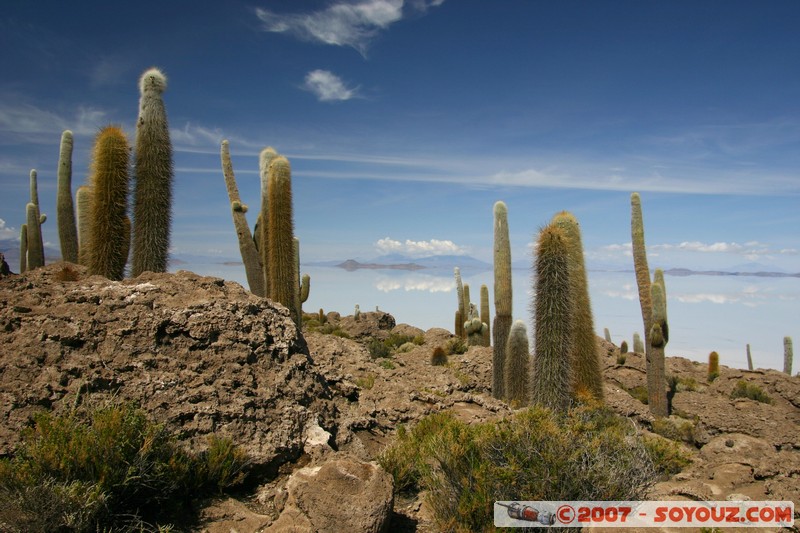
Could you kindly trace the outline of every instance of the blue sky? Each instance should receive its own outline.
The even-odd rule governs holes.
[[[800,272],[800,40],[800,3],[793,0],[700,2],[476,0],[183,1],[136,2],[13,2],[0,15],[0,184],[0,239],[17,239],[28,195],[28,171],[37,168],[42,209],[51,217],[44,227],[45,239],[56,246],[55,183],[59,138],[65,128],[75,132],[73,190],[85,181],[94,134],[106,124],[121,124],[133,141],[140,73],[155,65],[169,77],[165,99],[175,153],[176,172],[172,252],[236,259],[238,249],[219,163],[219,142],[229,139],[242,200],[254,207],[259,204],[258,152],[269,144],[290,159],[293,170],[296,234],[301,238],[303,261],[372,257],[388,252],[468,254],[491,261],[493,203],[507,201],[514,260],[525,259],[535,232],[563,208],[579,217],[589,264],[630,266],[630,192],[641,192],[651,267],[728,268],[755,262],[785,271]]]

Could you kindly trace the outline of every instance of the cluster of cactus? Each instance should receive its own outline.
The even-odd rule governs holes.
[[[458,305],[455,315],[455,335],[467,341],[469,346],[486,346],[489,338],[489,327],[487,322],[489,314],[488,303],[488,289],[485,285],[481,287],[481,295],[480,310],[470,300],[470,286],[463,283],[459,267],[454,267],[454,273]]]
[[[37,171],[33,169],[29,173],[30,196],[30,201],[26,206],[26,222],[21,225],[20,234],[20,272],[23,272],[44,266],[45,262],[43,239],[41,226],[46,220],[46,215],[40,213],[38,193]]]
[[[482,346],[487,333],[488,327],[486,323],[482,322],[475,304],[470,303],[469,306],[468,318],[464,323],[463,327],[467,338],[467,342],[469,346]]]
[[[245,216],[248,207],[240,199],[231,161],[228,140],[223,140],[221,147],[221,162],[233,218],[250,291],[258,296],[267,297],[289,309],[294,320],[299,326],[302,318],[302,304],[307,301],[310,291],[310,275],[300,275],[300,240],[294,236],[291,177],[291,169],[288,159],[280,155],[270,146],[261,151],[259,158],[259,167],[261,182],[261,208],[252,234]]]
[[[508,221],[508,213],[506,203],[499,201],[493,205],[493,221],[494,237],[493,250],[495,315],[492,328],[493,353],[492,364],[492,396],[499,399],[505,398],[505,374],[506,348],[512,324],[512,289],[511,256]]]
[[[59,154],[57,192],[57,223],[62,259],[86,265],[91,273],[115,279],[122,279],[133,239],[133,277],[145,271],[165,272],[167,268],[173,174],[171,143],[162,94],[166,87],[166,78],[160,70],[151,67],[139,78],[139,86],[141,95],[137,122],[135,160],[133,167],[135,180],[133,226],[127,215],[130,148],[124,132],[117,126],[104,127],[96,136],[88,184],[77,188],[74,204],[71,191],[73,136],[69,129],[62,133]],[[41,229],[45,216],[40,213],[35,169],[31,174],[31,201],[26,208],[27,221],[22,228],[20,271],[44,265]]]
[[[652,414],[657,417],[667,416],[668,407],[666,393],[666,387],[664,346],[668,339],[666,316],[666,295],[662,273],[655,283],[651,283],[645,245],[641,200],[638,193],[631,193],[631,224],[632,248],[635,272],[644,327],[647,384],[648,388],[648,405]],[[660,295],[659,308],[654,308],[653,295]],[[654,286],[659,287],[653,291]]]

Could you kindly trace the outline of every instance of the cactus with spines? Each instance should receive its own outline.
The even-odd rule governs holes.
[[[497,201],[493,207],[493,228],[494,232],[493,249],[494,293],[495,315],[492,327],[493,353],[492,362],[492,396],[499,399],[504,399],[505,374],[504,370],[506,345],[512,324],[512,299],[511,254],[509,235],[507,206],[503,201]]]
[[[480,314],[481,322],[487,325],[483,338],[482,345],[487,347],[490,346],[491,340],[490,324],[491,324],[488,288],[484,283],[480,289]]]
[[[266,147],[259,153],[259,166],[261,201],[261,208],[254,228],[253,237],[258,251],[260,255],[262,267],[262,274],[264,278],[264,287],[265,293],[269,298],[271,294],[269,268],[269,236],[268,225],[269,201],[269,172],[270,164],[277,156],[276,151],[271,147]]]
[[[291,170],[289,162],[284,156],[277,156],[270,161],[269,170],[267,226],[266,231],[269,236],[267,246],[267,267],[269,278],[269,298],[283,305],[289,309],[294,309],[295,295],[298,282],[294,268],[293,219],[292,203]]]
[[[476,305],[470,302],[470,309],[468,319],[464,324],[464,329],[466,333],[469,346],[478,346],[482,345],[483,340],[486,330],[489,327],[484,323],[482,323]]]
[[[791,337],[785,336],[783,340],[784,348],[784,372],[791,376],[792,374],[793,350],[793,346]]]
[[[572,332],[573,339],[571,359],[573,367],[574,390],[576,394],[586,391],[596,399],[602,401],[604,395],[602,378],[594,328],[593,314],[592,314],[580,227],[576,217],[565,210],[553,216],[552,223],[561,230],[566,240],[569,257],[569,271],[573,304]],[[611,342],[610,332],[606,327],[604,331],[607,341]]]
[[[707,376],[707,382],[713,382],[719,375],[719,355],[716,351],[712,351],[709,355],[708,363]]]
[[[19,269],[21,274],[27,270],[27,249],[28,243],[27,238],[27,223],[21,224],[20,235],[20,265]],[[27,210],[26,212],[26,220],[27,218]]]
[[[458,311],[455,334],[465,339],[466,339],[466,333],[464,332],[463,323],[468,317],[468,308],[466,307],[464,295],[464,288],[459,267],[454,267],[454,273],[456,284],[456,292],[458,303]]]
[[[360,308],[358,304],[355,305],[354,316],[354,320],[356,321],[360,321],[361,311],[360,313]]]
[[[454,333],[456,337],[463,338],[464,334],[464,321],[461,314],[460,310],[457,309],[455,312],[454,329]]]
[[[172,151],[166,112],[162,96],[168,83],[165,76],[158,68],[151,68],[143,73],[139,81],[140,96],[138,117],[136,129],[136,144],[134,165],[135,181],[133,204],[133,257],[131,274],[134,278],[145,271],[166,272],[168,265],[172,203],[172,186],[174,178]]]
[[[92,202],[93,194],[92,189],[85,185],[78,188],[76,192],[76,206],[78,226],[78,263],[88,267],[89,241],[90,231],[92,216]]]
[[[668,324],[666,314],[666,295],[664,291],[662,275],[661,283],[656,282],[651,285],[651,298],[653,309],[652,322],[650,336],[650,364],[648,370],[648,408],[655,417],[664,417],[668,415],[668,405],[665,385],[666,381],[665,368],[665,347],[668,341]]]
[[[532,305],[534,320],[534,353],[531,392],[532,403],[544,406],[559,412],[565,412],[571,404],[573,396],[571,355],[573,339],[571,322],[573,314],[573,302],[571,291],[568,244],[562,230],[551,224],[542,229],[538,238],[538,249],[534,266],[536,273],[536,283]]]
[[[645,352],[644,344],[638,332],[634,332],[633,337],[633,352],[637,353],[644,354]]]
[[[646,352],[650,345],[649,338],[652,322],[652,305],[650,293],[651,282],[645,247],[643,219],[642,215],[641,200],[638,193],[631,193],[631,223],[632,249],[635,272],[644,327],[644,346]]]
[[[125,134],[119,127],[109,126],[100,131],[95,142],[90,180],[93,197],[91,203],[91,219],[88,254],[88,267],[91,274],[101,275],[113,280],[119,280],[123,278],[130,245],[130,229],[126,233],[127,207],[129,184],[129,145]]]
[[[43,241],[41,231],[39,207],[30,201],[26,206],[27,223],[27,270],[32,270],[36,268],[44,266],[45,262],[43,247]]]
[[[224,179],[232,211],[232,216],[241,254],[250,291],[257,296],[265,296],[264,275],[262,268],[262,264],[245,215],[247,208],[241,201],[230,156],[229,142],[224,139],[221,144],[221,161]]]
[[[620,345],[620,353],[623,354],[627,354],[629,349],[627,341],[623,340]]]
[[[62,134],[59,154],[57,190],[57,222],[62,259],[74,263],[78,263],[78,239],[71,185],[72,175],[73,136],[71,130],[65,130]]]
[[[448,359],[447,355],[442,347],[438,346],[432,351],[430,363],[434,366],[443,366],[447,364]]]
[[[37,175],[38,177],[36,169],[31,169],[29,176],[30,202],[39,207],[38,184]]]
[[[521,407],[530,404],[531,360],[526,324],[521,320],[516,320],[511,327],[506,349],[505,376],[504,390],[506,400]]]
[[[747,360],[748,370],[752,371],[754,369],[753,366],[753,362],[751,354],[750,344],[746,344],[746,354]]]

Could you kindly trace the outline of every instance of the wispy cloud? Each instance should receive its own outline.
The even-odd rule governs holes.
[[[462,255],[467,252],[460,246],[449,240],[441,240],[433,239],[426,241],[417,241],[407,240],[403,242],[386,237],[377,241],[375,244],[376,249],[381,253],[385,254],[396,253],[419,257],[441,255]]]
[[[328,102],[333,101],[344,101],[349,100],[358,96],[358,88],[348,88],[343,81],[336,75],[330,71],[317,69],[310,72],[305,76],[304,88],[316,95],[319,100]]]
[[[51,134],[59,138],[62,131],[68,129],[72,130],[74,135],[95,135],[107,120],[107,113],[101,109],[79,106],[72,116],[66,116],[28,103],[12,100],[0,101],[0,133],[7,135],[12,135],[27,142],[52,143],[51,138],[42,139],[38,134]]]
[[[19,240],[19,231],[13,228],[7,226],[5,221],[2,219],[0,219],[0,239],[4,240],[9,239],[14,239]]]
[[[363,0],[359,1],[339,1],[322,10],[308,13],[280,14],[266,9],[256,8],[256,15],[263,22],[264,31],[290,34],[302,40],[319,42],[331,45],[352,47],[365,56],[370,43],[379,33],[405,16],[404,0]],[[409,10],[423,13],[431,7],[441,5],[444,0],[413,0],[408,3]]]

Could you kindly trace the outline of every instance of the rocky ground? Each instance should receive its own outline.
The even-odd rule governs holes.
[[[453,338],[443,329],[423,331],[406,324],[397,325],[388,313],[363,313],[359,321],[330,312],[322,328],[299,335],[286,310],[245,291],[237,284],[187,273],[145,275],[118,283],[87,275],[81,267],[56,263],[28,274],[0,279],[0,455],[13,453],[21,430],[37,409],[66,410],[81,402],[101,402],[114,398],[137,400],[152,416],[178,433],[189,448],[202,449],[210,433],[232,437],[253,459],[252,485],[245,494],[204,502],[196,530],[210,532],[309,531],[435,531],[421,498],[392,495],[391,478],[373,462],[400,424],[411,424],[432,412],[448,408],[466,421],[484,421],[512,413],[508,405],[490,397],[491,348],[471,347],[464,355],[452,355],[447,366],[430,365],[431,350]],[[623,366],[616,363],[618,348],[597,338],[604,366],[606,403],[645,431],[658,430],[682,441],[694,462],[680,473],[654,486],[650,499],[713,499],[792,500],[800,511],[800,380],[773,370],[744,371],[721,366],[720,377],[708,384],[707,365],[669,356],[667,370],[679,380],[672,402],[674,415],[654,427],[646,406],[629,393],[645,385],[643,356],[629,353]],[[366,346],[371,338],[384,339],[393,334],[419,338],[388,358],[372,358]],[[729,399],[731,391],[740,379],[759,385],[775,402],[770,405],[747,399]],[[350,339],[323,331],[345,332]]]

